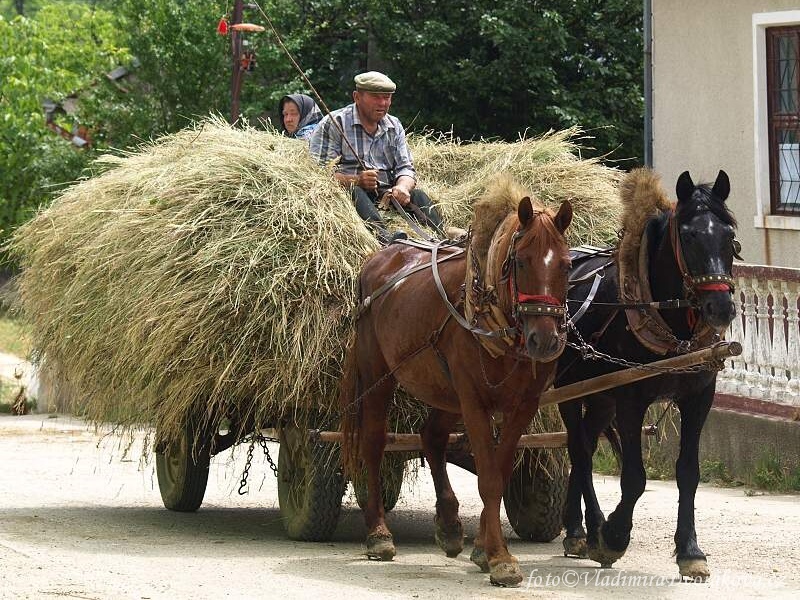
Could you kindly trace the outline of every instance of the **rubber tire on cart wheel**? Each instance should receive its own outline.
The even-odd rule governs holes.
[[[316,444],[310,441],[307,430],[290,425],[279,428],[280,447],[278,461],[278,498],[285,529],[289,538],[302,541],[328,541],[337,526],[346,483],[340,468],[340,461],[336,446]]]
[[[563,512],[566,500],[568,481],[568,457],[565,449],[525,449],[522,459],[515,468],[503,496],[505,509],[512,528],[521,539],[538,542],[550,542],[561,534],[563,519]],[[552,453],[552,461],[544,461],[547,466],[547,470],[538,463],[539,454],[544,452]]]
[[[164,506],[170,510],[181,512],[194,512],[201,506],[206,489],[208,479],[210,460],[209,444],[206,440],[197,440],[196,427],[188,421],[182,428],[177,438],[160,451],[156,448],[156,470],[159,488]],[[198,441],[202,443],[198,452],[193,451]]]
[[[405,469],[406,457],[403,453],[386,453],[381,464],[382,488],[384,511],[389,512],[395,507],[400,496]],[[353,480],[353,486],[356,502],[362,510],[366,507],[368,492],[366,482],[366,472]]]

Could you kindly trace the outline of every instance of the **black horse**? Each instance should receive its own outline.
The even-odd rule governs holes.
[[[623,362],[589,357],[574,347],[584,343],[611,357],[643,364],[714,343],[735,317],[731,268],[740,247],[734,237],[736,220],[724,203],[729,193],[729,179],[721,170],[714,184],[695,186],[687,171],[677,179],[677,204],[670,204],[654,172],[642,168],[627,175],[621,188],[625,210],[622,240],[615,258],[608,254],[573,258],[573,280],[579,280],[569,293],[570,312],[574,322],[570,346],[559,361],[557,387],[623,368]],[[697,544],[694,517],[694,499],[699,480],[698,440],[715,394],[716,370],[672,372],[559,405],[568,433],[568,449],[572,464],[565,515],[565,555],[587,556],[607,566],[622,556],[629,545],[634,505],[645,489],[646,475],[641,456],[642,423],[648,406],[658,399],[674,399],[681,414],[680,451],[676,466],[679,506],[675,540],[677,561],[681,576],[705,580],[709,575],[706,557]],[[621,482],[622,499],[606,521],[594,493],[591,466],[599,435],[615,420],[612,439],[621,446],[622,461]],[[620,308],[618,303],[636,301],[673,301],[671,310]],[[581,494],[586,506],[586,533],[581,519]]]

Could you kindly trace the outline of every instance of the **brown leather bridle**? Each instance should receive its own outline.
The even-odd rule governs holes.
[[[511,312],[514,327],[521,333],[521,316],[549,316],[562,319],[562,328],[566,330],[566,318],[567,314],[566,299],[562,300],[549,295],[533,294],[522,292],[517,288],[516,257],[516,243],[522,236],[522,231],[518,228],[512,237],[506,257],[501,268],[501,280],[497,283],[508,282],[509,293],[511,301]],[[542,213],[538,211],[534,213],[533,220]]]
[[[697,292],[726,291],[733,293],[735,289],[735,282],[732,276],[724,273],[691,274],[685,260],[682,248],[676,212],[672,210],[669,217],[669,231],[675,257],[687,293],[687,297],[696,298]]]

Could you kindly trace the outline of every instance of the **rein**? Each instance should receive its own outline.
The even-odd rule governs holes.
[[[583,301],[568,299],[568,303],[582,303],[583,305],[600,306],[621,309],[643,309],[652,308],[658,310],[683,309],[684,308],[697,309],[697,292],[726,291],[733,293],[735,289],[735,281],[732,276],[722,273],[718,273],[695,275],[691,274],[685,260],[681,243],[676,213],[671,211],[668,218],[668,230],[675,260],[684,284],[687,298],[675,298],[661,301],[643,302],[596,302],[588,299]],[[696,316],[690,311],[688,318],[689,326],[693,329],[696,323]],[[575,322],[577,318],[570,319]]]
[[[399,282],[411,275],[417,272],[430,268],[432,269],[435,281],[439,281],[438,276],[438,263],[447,261],[464,253],[464,249],[452,246],[452,242],[448,240],[442,240],[436,242],[431,249],[432,254],[430,263],[423,263],[409,269],[400,272],[396,274],[368,296],[364,298],[360,304],[356,306],[353,314],[356,321],[370,306],[371,303],[390,289]],[[439,259],[437,250],[443,245],[453,252],[452,253]]]
[[[472,325],[461,315],[449,299],[442,283],[438,269],[437,258],[439,247],[445,242],[441,241],[433,245],[431,267],[435,284],[445,306],[450,314],[460,326],[475,335],[490,338],[502,338],[516,332],[516,328],[503,328],[496,330],[489,331]]]

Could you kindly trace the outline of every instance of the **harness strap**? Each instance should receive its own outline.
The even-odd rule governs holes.
[[[494,331],[488,331],[478,327],[474,327],[460,314],[450,301],[442,283],[438,269],[437,258],[438,250],[442,243],[441,241],[432,248],[432,262],[430,263],[435,284],[443,301],[445,306],[456,321],[460,325],[465,329],[474,334],[490,338],[500,338],[507,335],[513,335],[515,329],[509,328],[505,328]]]
[[[594,275],[594,280],[591,288],[586,298],[571,319],[572,324],[577,323],[592,303],[596,294],[603,277],[601,274],[596,272]]]
[[[440,259],[437,258],[436,250],[443,242],[438,242],[432,249],[432,257],[430,263],[423,263],[405,271],[398,273],[362,300],[353,313],[356,320],[368,309],[372,302],[382,295],[400,281],[415,273],[431,267],[434,268],[437,262],[444,262],[459,256],[465,252],[462,248],[453,247],[452,253]]]
[[[389,193],[389,198],[392,205],[395,209],[407,223],[415,232],[419,236],[432,242],[436,241],[436,239],[428,233],[423,230],[408,214],[405,209],[401,206],[396,198]],[[411,208],[420,223],[430,223],[430,221],[418,207],[412,203],[410,203]]]

